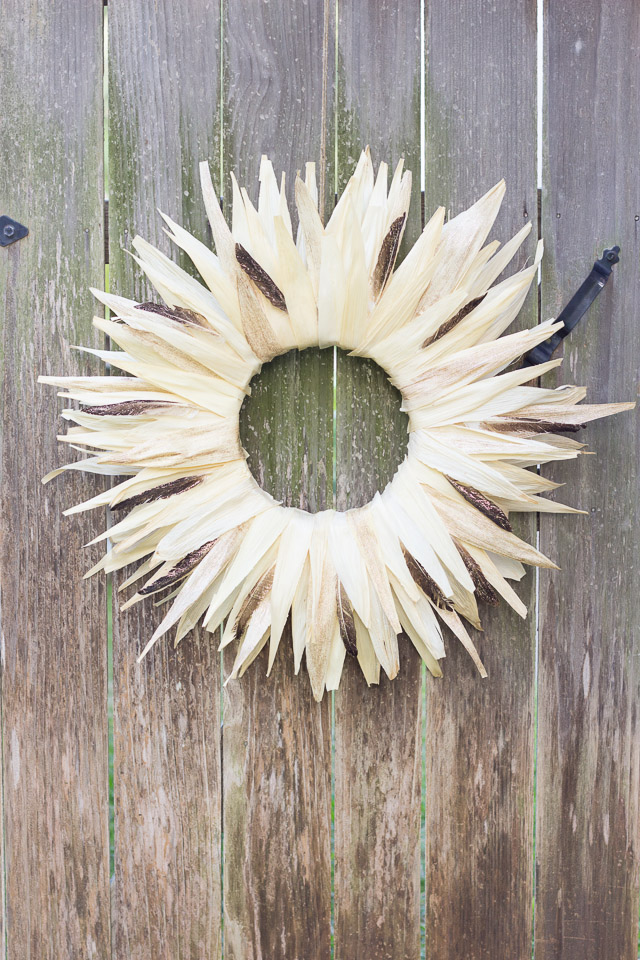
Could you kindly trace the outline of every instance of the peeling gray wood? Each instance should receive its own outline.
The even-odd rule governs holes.
[[[43,489],[39,477],[66,458],[57,441],[60,401],[34,381],[39,373],[99,372],[98,364],[68,350],[70,342],[95,345],[89,285],[103,286],[102,5],[1,1],[0,210],[29,225],[30,237],[0,252],[3,315],[2,794],[0,940],[9,960],[69,957],[221,957],[221,832],[224,825],[225,957],[326,960],[330,950],[331,700],[314,704],[305,675],[292,676],[289,633],[269,680],[264,656],[224,694],[224,763],[221,754],[221,661],[214,636],[196,631],[176,650],[161,642],[140,668],[134,659],[159,618],[150,602],[114,618],[115,883],[109,886],[106,596],[104,580],[81,581],[100,549],[81,547],[103,528],[99,514],[64,519],[62,509],[99,491],[99,478],[70,476]],[[265,3],[231,0],[225,5],[224,106],[220,105],[220,3],[110,0],[111,290],[143,299],[150,292],[124,251],[137,231],[190,267],[164,236],[156,205],[207,241],[210,237],[197,180],[197,162],[209,158],[215,183],[229,197],[229,170],[235,168],[255,199],[260,152],[269,152],[290,183],[307,158],[322,163],[326,215],[367,141],[377,162],[403,156],[414,173],[414,203],[407,241],[419,233],[419,3],[340,4],[336,65],[333,2]],[[533,861],[534,638],[532,612],[526,624],[504,609],[488,616],[477,642],[491,676],[483,682],[452,639],[442,680],[422,682],[417,656],[403,647],[400,678],[369,692],[351,663],[335,698],[335,960],[419,957],[420,871],[421,702],[427,700],[426,942],[429,958],[486,958],[531,955]],[[583,437],[598,456],[553,467],[553,477],[569,485],[564,497],[590,515],[541,519],[541,548],[564,568],[541,576],[535,949],[538,960],[636,960],[640,792],[637,530],[638,413],[591,425]],[[607,244],[622,244],[622,260],[605,292],[569,341],[560,381],[586,383],[594,401],[631,399],[637,386],[638,335],[640,20],[635,3],[546,4],[546,122],[542,315],[556,314]],[[428,3],[427,8],[427,217],[441,201],[455,214],[504,175],[509,189],[495,234],[503,240],[536,214],[535,135],[535,3]],[[259,481],[284,502],[312,510],[359,505],[384,486],[404,452],[406,423],[381,370],[337,354],[336,463],[333,452],[333,351],[280,357],[256,378],[252,403],[242,413],[243,438]],[[532,572],[516,589],[533,609]],[[521,321],[536,321],[534,294]],[[224,184],[219,162],[224,112]],[[534,252],[532,236],[518,264]]]
[[[379,687],[368,689],[357,664],[348,658],[335,703],[335,960],[418,959],[420,947],[420,831],[422,682],[420,661],[408,640],[402,648],[400,674],[392,683],[383,677]],[[403,248],[415,241],[421,229],[420,174],[420,2],[359,4],[350,1],[339,4],[338,45],[338,181],[342,190],[364,145],[370,144],[375,166],[384,160],[393,168],[401,156],[413,175],[413,193]],[[363,505],[391,479],[407,448],[407,418],[400,410],[400,398],[376,363],[351,358],[338,350],[337,365],[337,508],[342,509]]]
[[[114,609],[114,762],[115,832],[114,953],[118,960],[155,957],[218,958],[221,952],[221,860],[220,660],[216,637],[198,629],[186,637],[175,651],[169,638],[159,642],[140,666],[135,660],[162,615],[149,601],[120,614]],[[111,0],[109,7],[110,41],[110,285],[113,292],[145,300],[152,292],[125,250],[137,232],[190,269],[188,261],[171,249],[157,206],[204,241],[210,239],[197,174],[199,160],[209,160],[214,182],[219,183],[219,130],[220,14],[218,2],[176,2],[165,0],[143,5],[132,0]]]
[[[426,937],[430,960],[461,956],[473,960],[503,956],[528,957],[531,952],[533,860],[533,818],[535,574],[531,569],[516,589],[530,611],[525,622],[502,603],[498,610],[480,609],[485,631],[474,638],[490,676],[482,681],[463,648],[450,635],[442,680],[427,678]],[[427,6],[426,37],[426,217],[442,202],[453,216],[476,200],[503,176],[507,181],[507,193],[493,235],[504,242],[530,218],[535,226],[516,263],[520,268],[536,247],[536,11],[533,2],[498,4],[469,0],[456,4],[433,0]],[[530,293],[518,323],[525,326],[536,322],[537,308],[535,290]],[[519,520],[516,530],[530,542],[535,542],[535,520]]]
[[[640,698],[640,605],[637,591],[640,531],[637,506],[640,457],[636,411],[590,425],[579,438],[597,455],[554,466],[550,473],[556,481],[568,483],[561,499],[588,511],[587,516],[541,519],[541,549],[560,565],[561,571],[541,575],[535,958],[542,960],[595,960],[605,956],[634,960],[638,952],[638,884],[640,861],[640,732],[637,721]],[[637,163],[640,150],[640,8],[630,0],[615,4],[562,1],[545,9],[547,79],[545,115],[548,129],[542,211],[547,254],[543,263],[542,317],[555,315],[580,284],[605,246],[621,244],[621,261],[607,287],[564,345],[565,360],[557,382],[586,384],[591,402],[636,399],[640,350],[640,295],[638,286],[640,194]]]
[[[330,853],[331,780],[330,698],[315,704],[304,665],[299,676],[293,676],[290,631],[286,629],[271,677],[266,679],[266,650],[242,678],[225,688],[223,750],[224,807],[225,957],[241,960],[326,960],[330,951],[331,878]],[[224,142],[225,198],[230,196],[229,172],[233,170],[256,202],[260,156],[267,152],[278,176],[285,170],[291,203],[295,173],[308,159],[317,161],[319,182],[323,177],[330,193],[325,153],[333,109],[333,24],[329,0],[284,4],[234,0],[225,10],[225,113]],[[333,351],[310,350],[277,358],[252,381],[252,395],[242,412],[242,435],[254,476],[283,503],[314,511],[333,506]],[[234,655],[231,650],[224,669],[230,670]]]
[[[4,826],[4,888],[8,922],[1,950],[10,959],[110,956],[106,601],[104,580],[82,581],[82,575],[96,561],[98,548],[83,548],[99,531],[105,518],[94,514],[65,519],[62,509],[99,493],[101,479],[70,474],[42,487],[41,476],[75,455],[55,440],[64,429],[54,389],[36,384],[39,374],[77,374],[93,372],[97,364],[70,350],[70,343],[100,344],[90,324],[96,306],[87,288],[103,281],[102,7],[80,1],[28,3],[2,0],[0,40],[0,211],[29,226],[29,237],[0,250],[0,296],[3,318],[2,571],[2,714]]]

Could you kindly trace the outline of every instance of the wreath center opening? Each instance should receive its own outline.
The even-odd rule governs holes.
[[[298,507],[312,513],[331,508],[344,510],[364,505],[391,480],[406,454],[408,417],[401,409],[401,395],[389,382],[386,372],[371,360],[350,356],[339,348],[294,350],[267,363],[251,382],[251,395],[244,400],[240,416],[240,440],[248,455],[248,467],[261,487],[286,506]]]

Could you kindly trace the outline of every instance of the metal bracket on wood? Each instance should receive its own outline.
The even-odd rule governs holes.
[[[561,342],[579,322],[606,284],[614,265],[619,262],[620,247],[618,245],[604,251],[601,258],[595,262],[591,272],[557,318],[557,322],[563,322],[564,326],[545,341],[535,347],[525,355],[522,366],[531,366],[548,361]]]
[[[22,239],[28,235],[28,228],[17,221],[5,215],[0,216],[0,246],[7,246],[17,241]]]

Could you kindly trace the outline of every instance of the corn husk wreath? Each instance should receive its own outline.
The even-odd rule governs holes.
[[[584,387],[539,388],[531,384],[561,360],[521,369],[509,365],[559,328],[552,320],[503,337],[523,303],[543,253],[541,242],[531,265],[493,286],[529,232],[529,224],[501,248],[497,241],[484,245],[506,190],[501,181],[468,210],[445,223],[445,209],[438,208],[397,270],[393,270],[410,202],[411,177],[399,163],[388,189],[386,163],[376,175],[367,149],[325,227],[318,213],[314,165],[294,185],[299,227],[294,238],[284,190],[266,157],[261,161],[258,209],[233,179],[232,229],[225,223],[206,163],[201,165],[202,187],[216,254],[165,215],[169,235],[190,257],[205,283],[198,282],[143,239],[134,238],[135,258],[163,301],[143,303],[93,291],[114,316],[93,323],[123,350],[87,350],[126,375],[40,378],[83,406],[62,412],[74,425],[62,439],[91,457],[54,471],[45,481],[70,468],[127,479],[65,513],[110,506],[116,523],[92,542],[110,540],[110,550],[87,575],[141,563],[122,587],[147,579],[123,608],[151,594],[171,604],[140,657],[177,624],[176,643],[200,621],[213,633],[225,622],[221,645],[238,645],[231,678],[242,674],[268,643],[268,670],[272,667],[289,616],[296,672],[304,655],[315,699],[338,687],[346,654],[356,657],[368,683],[378,683],[381,667],[390,679],[399,671],[398,643],[410,639],[435,677],[445,654],[442,623],[464,644],[482,675],[486,674],[463,620],[480,629],[478,601],[495,605],[502,596],[523,618],[527,611],[508,581],[522,578],[525,563],[548,568],[555,565],[512,532],[508,516],[511,511],[580,512],[539,495],[557,486],[527,467],[579,456],[582,446],[571,435],[589,420],[629,409],[633,404],[584,405]],[[267,361],[290,350],[336,345],[379,363],[402,394],[410,431],[407,456],[389,485],[362,509],[310,513],[280,506],[252,477],[239,438],[239,411],[253,377]]]

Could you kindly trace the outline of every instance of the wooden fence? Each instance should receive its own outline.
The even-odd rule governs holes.
[[[509,189],[495,235],[504,239],[529,219],[535,226],[522,258],[531,256],[537,232],[547,241],[541,288],[526,301],[523,324],[556,314],[606,245],[621,244],[622,260],[596,306],[568,342],[559,379],[586,384],[595,402],[634,398],[640,352],[640,5],[634,0],[545,0],[543,18],[530,0],[340,0],[108,0],[108,47],[102,0],[0,0],[0,211],[29,225],[29,237],[0,251],[0,294],[4,309],[2,493],[2,945],[8,960],[63,958],[335,960],[526,960],[576,960],[630,960],[637,956],[640,846],[638,420],[632,413],[590,426],[587,440],[598,456],[553,468],[589,516],[540,518],[539,545],[563,570],[526,576],[519,590],[535,614],[525,623],[505,609],[489,618],[479,642],[490,676],[484,682],[452,643],[442,682],[424,677],[413,651],[404,650],[400,679],[368,691],[357,671],[349,669],[335,698],[316,704],[284,655],[267,683],[262,660],[222,694],[221,677],[229,667],[203,632],[173,648],[160,643],[140,667],[135,658],[158,613],[150,606],[114,615],[111,661],[106,581],[80,579],[98,548],[82,548],[102,527],[104,517],[62,518],[62,509],[98,490],[92,477],[40,485],[41,476],[60,462],[58,404],[35,382],[38,374],[98,370],[68,345],[96,341],[89,285],[104,286],[107,222],[108,282],[114,292],[143,297],[145,286],[125,250],[136,231],[168,250],[157,206],[206,240],[209,235],[196,177],[197,161],[207,159],[226,199],[233,168],[254,194],[262,151],[290,177],[310,157],[322,166],[326,210],[367,142],[377,160],[404,157],[418,184],[424,134],[425,212],[442,202],[457,213],[504,175]],[[306,351],[264,369],[243,425],[254,467],[274,494],[311,509],[360,505],[392,474],[405,438],[397,400],[377,367],[333,352]],[[543,188],[537,180],[537,128],[543,120]],[[416,238],[423,214],[416,195],[407,233]],[[109,765],[112,729],[114,817],[110,831]],[[540,68],[545,93],[541,118],[536,93]],[[103,58],[108,69],[108,112],[103,95]],[[108,179],[103,159],[105,125],[109,135]],[[536,517],[519,529],[536,538]],[[537,50],[541,21],[545,57]]]

